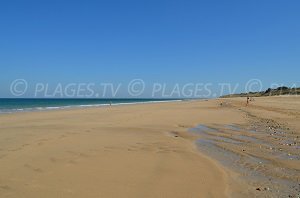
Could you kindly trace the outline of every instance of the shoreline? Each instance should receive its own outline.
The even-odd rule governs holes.
[[[21,113],[24,112],[37,112],[44,111],[63,110],[81,109],[86,108],[94,108],[112,106],[129,105],[148,104],[162,103],[177,102],[189,101],[193,101],[195,100],[183,99],[169,99],[171,100],[166,99],[164,100],[158,100],[143,102],[133,102],[123,103],[103,104],[88,104],[76,105],[56,106],[41,107],[39,106],[30,108],[24,107],[26,108],[10,109],[4,109],[0,110],[0,115],[3,114]],[[195,99],[198,100],[204,100],[202,99]]]

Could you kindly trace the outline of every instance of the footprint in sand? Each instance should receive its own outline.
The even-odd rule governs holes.
[[[0,185],[0,189],[5,190],[12,190],[10,189],[12,188],[7,185]]]
[[[63,134],[63,135],[60,136],[59,139],[63,139],[69,136]]]
[[[44,145],[46,142],[50,140],[51,139],[39,139],[37,145],[40,146]]]
[[[55,163],[59,160],[57,159],[53,157],[52,156],[49,160],[54,163]]]
[[[74,160],[69,160],[68,163],[71,164],[76,164],[78,163]]]
[[[8,151],[13,152],[17,151],[22,150],[22,147],[18,147],[18,148],[8,150]]]
[[[25,167],[35,172],[41,173],[44,171],[42,169],[38,168],[36,168],[28,164],[24,164],[24,168]]]
[[[76,132],[67,132],[67,134],[74,135],[80,134]]]
[[[80,159],[81,158],[88,158],[91,156],[89,155],[84,153],[72,151],[65,151],[68,153],[74,156],[75,156],[76,160]]]
[[[90,157],[88,154],[83,153],[79,153],[78,156],[81,157],[87,158]]]

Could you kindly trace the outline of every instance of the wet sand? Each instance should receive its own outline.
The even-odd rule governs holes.
[[[221,99],[205,101],[190,101],[155,104],[146,104],[38,112],[19,113],[0,116],[0,197],[227,197],[273,196],[288,192],[292,197],[298,189],[290,185],[299,184],[299,161],[298,157],[300,100],[296,97],[289,98],[273,97],[271,98],[260,98],[246,107],[244,99]],[[277,184],[283,191],[275,192],[270,183],[283,178],[288,185]],[[224,151],[220,158],[216,153],[214,146]],[[268,183],[261,179],[264,175],[273,179]],[[230,156],[224,160],[222,156]]]
[[[238,176],[234,180],[248,185],[248,189],[255,189],[256,192],[249,190],[248,195],[252,194],[259,197],[300,197],[300,135],[299,131],[300,97],[292,97],[282,96],[280,97],[274,97],[256,98],[249,106],[245,106],[244,98],[240,98],[221,100],[222,108],[235,109],[241,112],[247,123],[240,124],[235,123],[223,125],[216,124],[204,125],[199,125],[189,131],[199,135],[199,139],[196,144],[202,152],[218,161],[230,172]]]

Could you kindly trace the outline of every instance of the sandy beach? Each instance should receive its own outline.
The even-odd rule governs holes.
[[[23,198],[48,197],[73,197],[173,197],[250,197],[255,196],[270,197],[278,195],[297,196],[300,172],[299,148],[300,124],[300,97],[264,97],[255,99],[249,106],[245,106],[245,98],[203,100],[150,104],[143,104],[90,108],[17,113],[0,115],[0,197]],[[279,187],[271,182],[285,180]],[[223,151],[225,155],[215,150],[216,146]],[[230,156],[224,161],[221,156]],[[275,189],[282,189],[280,193]],[[205,140],[204,145],[200,140]],[[259,178],[269,178],[264,180]]]

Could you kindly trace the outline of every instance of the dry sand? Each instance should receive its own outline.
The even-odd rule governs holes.
[[[234,124],[244,129],[254,127],[266,131],[265,135],[258,136],[267,141],[269,132],[263,128],[266,117],[274,122],[279,123],[282,128],[289,128],[288,133],[294,136],[299,135],[299,124],[300,100],[296,97],[291,98],[273,97],[271,98],[260,98],[246,107],[244,99],[223,99],[204,101],[192,101],[151,104],[130,105],[94,108],[21,113],[0,115],[0,197],[48,198],[59,197],[139,197],[225,197],[238,196],[267,195],[262,185],[258,191],[255,185],[260,185],[259,181],[254,184],[243,178],[239,170],[227,168],[219,158],[202,151],[202,147],[197,147],[195,141],[201,137],[201,132],[194,133],[187,130],[201,124],[219,129],[228,124]],[[300,169],[297,160],[277,160],[272,158],[275,167],[287,167],[296,171]],[[247,150],[246,157],[256,155],[261,152],[250,148],[256,144],[244,142]],[[236,132],[224,130],[224,136],[231,137]],[[234,143],[226,143],[225,148],[236,148]],[[210,139],[222,136],[222,135],[209,135]],[[261,157],[267,158],[271,154],[265,153]],[[299,150],[295,150],[294,154],[299,154]],[[248,133],[242,130],[237,133]]]

